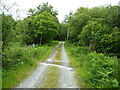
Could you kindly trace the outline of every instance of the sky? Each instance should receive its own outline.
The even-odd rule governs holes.
[[[59,16],[57,16],[60,22],[62,22],[64,20],[64,16],[67,14],[68,15],[70,11],[76,12],[75,11],[80,7],[87,7],[89,8],[97,6],[101,6],[109,4],[114,5],[118,5],[118,3],[120,0],[6,0],[6,4],[9,5],[11,5],[16,2],[16,4],[19,6],[14,7],[14,10],[10,12],[13,13],[18,9],[21,11],[17,12],[17,14],[13,14],[13,17],[16,18],[18,14],[21,18],[22,19],[26,17],[27,17],[28,12],[27,12],[30,8],[34,8],[43,3],[43,2],[47,2],[54,7],[54,10],[57,10],[59,14],[57,15]]]

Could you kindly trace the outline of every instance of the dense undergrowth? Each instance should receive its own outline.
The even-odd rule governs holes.
[[[71,61],[70,65],[75,68],[76,74],[78,81],[79,84],[82,89],[82,87],[85,88],[87,87],[92,88],[118,88],[118,65],[116,57],[110,57],[103,54],[102,53],[90,52],[87,47],[75,46],[74,45],[69,43],[70,44],[66,44],[66,48]]]
[[[8,88],[15,87],[22,81],[38,66],[39,62],[42,62],[47,59],[50,54],[54,48],[57,43],[58,42],[50,42],[52,43],[48,43],[40,46],[37,45],[33,46],[20,46],[16,44],[12,44],[10,47],[6,48],[6,49],[3,53],[2,74],[2,87],[4,88]]]

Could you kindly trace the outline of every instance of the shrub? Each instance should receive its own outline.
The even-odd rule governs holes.
[[[10,69],[8,68],[13,67],[20,63],[22,64],[25,63],[29,63],[30,65],[35,63],[34,59],[35,60],[41,59],[40,58],[48,48],[48,46],[37,46],[33,47],[31,46],[27,46],[23,47],[15,44],[11,44],[13,45],[10,45],[10,47],[5,49],[3,53],[3,65],[2,63],[3,69]]]
[[[66,47],[70,54],[73,58],[73,60],[71,60],[70,65],[75,68],[76,72],[76,73],[78,77],[79,78],[83,79],[83,80],[89,87],[100,88],[117,88],[118,86],[118,63],[116,58],[114,57],[105,56],[105,54],[93,52],[90,52],[87,47],[75,46],[71,44],[67,44]],[[81,84],[81,80],[80,83],[78,80],[79,84]]]
[[[106,55],[99,53],[101,54],[95,53],[97,52],[94,52],[90,53],[86,56],[89,58],[86,58],[87,76],[86,80],[88,80],[88,81],[93,87],[102,88],[108,88],[112,87],[114,88],[118,87],[118,71],[117,73],[118,69],[118,65],[117,61],[115,57],[111,57],[105,56]]]

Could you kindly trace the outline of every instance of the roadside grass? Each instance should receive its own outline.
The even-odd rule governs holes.
[[[118,66],[117,59],[114,57],[110,57],[106,56],[103,54],[102,53],[90,52],[87,47],[77,46],[74,45],[70,43],[66,44],[68,43],[65,44],[66,50],[70,59],[70,66],[74,68],[79,87],[82,88],[118,88],[119,84],[118,86]]]
[[[73,49],[74,46],[71,44],[69,48],[69,45],[67,44],[68,45],[65,44],[66,51],[70,60],[69,64],[70,66],[71,67],[75,69],[75,75],[77,82],[78,87],[81,88],[90,88],[90,87],[83,79],[82,74],[84,77],[86,73],[86,69],[85,71],[84,67],[81,66],[84,66],[82,62],[78,61],[79,60],[75,59],[79,57],[75,57],[72,53],[72,50],[70,50],[71,47]]]
[[[53,61],[53,64],[61,65],[62,62]]]
[[[61,43],[60,46],[59,46],[57,51],[53,59],[56,60],[61,60]]]
[[[21,65],[20,64],[16,66],[15,70],[9,70],[3,73],[2,76],[3,76],[2,81],[2,88],[13,88],[19,85],[19,83],[29,76],[32,72],[37,66],[37,64],[36,63],[32,63],[32,65],[30,65],[26,63],[25,63]]]
[[[2,69],[2,88],[12,88],[17,87],[20,83],[21,82],[31,74],[36,68],[39,64],[39,62],[42,62],[46,60],[53,50],[58,43],[56,42],[51,42],[45,45],[37,46],[33,47],[29,46],[23,47],[17,47],[19,46],[11,47],[8,52],[7,50],[6,53],[7,51],[6,55],[9,56],[5,59],[11,59],[11,63],[10,61],[7,62],[10,63],[10,64],[7,65],[9,66],[4,66]],[[8,53],[11,52],[10,54]],[[19,58],[18,56],[19,54]]]
[[[41,88],[57,88],[59,77],[59,73],[58,68],[53,66],[49,66],[49,68],[43,78],[44,78],[44,81],[42,82],[42,86],[38,87]]]
[[[56,60],[61,61],[62,57],[61,56],[62,51],[61,50],[61,43],[60,46],[59,46],[57,51],[53,59]],[[61,62],[53,61],[53,64],[56,64],[61,65]]]

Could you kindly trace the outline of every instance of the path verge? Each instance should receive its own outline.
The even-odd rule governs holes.
[[[17,88],[36,88],[36,84],[39,82],[41,82],[39,81],[43,79],[38,79],[42,77],[42,74],[43,76],[46,71],[48,66],[46,65],[42,65],[40,64],[34,72],[26,79],[21,83],[20,84]],[[50,59],[51,59],[51,61],[54,56],[58,48],[59,44],[55,47],[55,48],[52,53],[48,58],[47,60]],[[46,61],[45,60],[45,62],[46,62]]]

